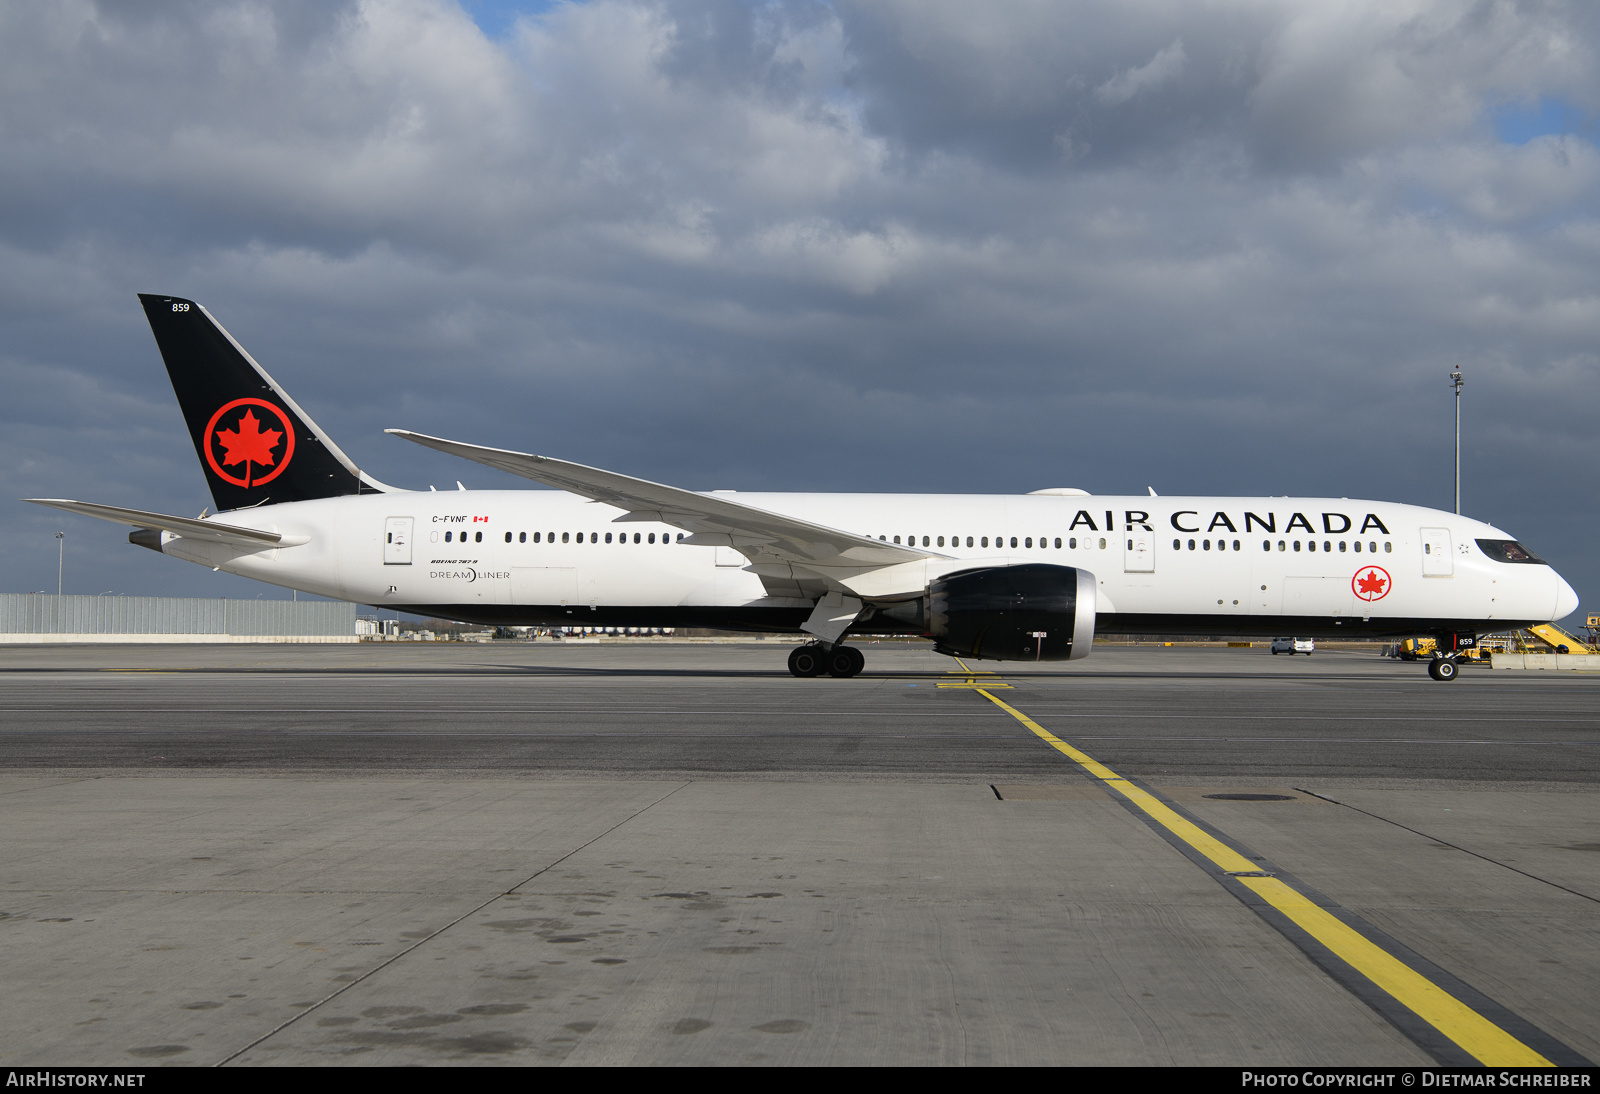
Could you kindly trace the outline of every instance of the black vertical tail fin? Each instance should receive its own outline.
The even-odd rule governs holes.
[[[178,297],[139,294],[171,380],[218,510],[390,490],[362,473],[241,346],[198,304]]]

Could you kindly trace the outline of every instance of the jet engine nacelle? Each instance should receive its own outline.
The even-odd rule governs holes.
[[[1059,661],[1084,658],[1091,652],[1095,625],[1097,593],[1094,575],[1082,569],[1046,564],[1028,564],[961,571],[940,578],[927,586],[927,632],[942,653],[989,660]]]

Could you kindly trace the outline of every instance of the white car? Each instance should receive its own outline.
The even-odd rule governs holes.
[[[1314,640],[1310,639],[1282,638],[1274,638],[1271,643],[1271,651],[1274,656],[1283,651],[1291,655],[1298,653],[1304,653],[1309,656],[1314,652],[1315,647]]]

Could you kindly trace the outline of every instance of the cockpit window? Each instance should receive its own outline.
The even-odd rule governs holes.
[[[1476,543],[1485,555],[1497,561],[1508,563],[1535,564],[1548,565],[1545,561],[1535,556],[1517,541],[1501,540],[1477,539]]]

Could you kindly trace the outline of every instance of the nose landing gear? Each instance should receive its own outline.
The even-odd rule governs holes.
[[[1428,671],[1431,678],[1437,681],[1451,681],[1457,678],[1459,670],[1457,659],[1453,657],[1438,657],[1430,661]]]
[[[789,670],[795,677],[817,677],[825,674],[838,678],[848,678],[857,675],[864,667],[864,657],[856,647],[837,645],[828,650],[819,643],[809,643],[792,650],[788,659]]]

